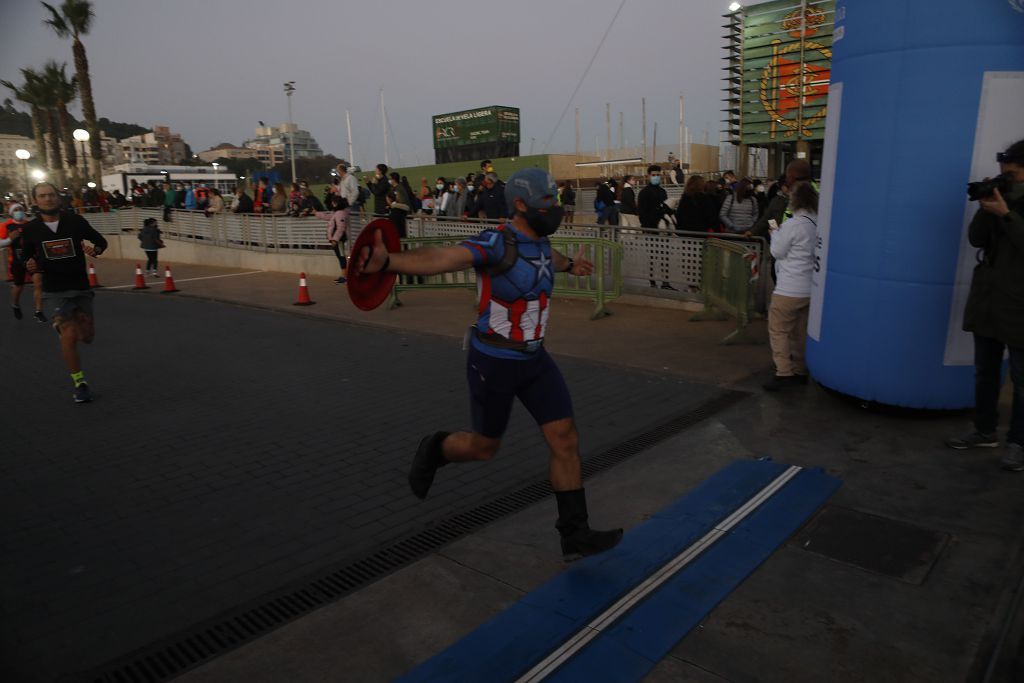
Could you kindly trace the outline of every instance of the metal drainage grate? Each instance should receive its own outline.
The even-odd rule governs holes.
[[[389,574],[472,531],[551,496],[550,482],[539,481],[467,511],[439,521],[431,527],[396,541],[366,557],[296,586],[259,598],[259,604],[240,607],[96,669],[83,676],[72,678],[91,683],[159,683],[181,674],[261,636],[293,620]],[[629,439],[585,461],[583,467],[584,477],[594,476],[729,407],[749,394],[737,391],[725,391],[688,412]]]

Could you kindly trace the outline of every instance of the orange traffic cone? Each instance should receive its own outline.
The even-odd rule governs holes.
[[[91,262],[89,265],[88,272],[89,282],[90,288],[98,288],[102,287],[98,280],[94,266]]]
[[[179,291],[176,287],[172,275],[171,270],[169,266],[165,266],[165,278],[164,287],[160,294],[177,292]]]
[[[147,289],[148,287],[142,274],[141,268],[141,264],[136,264],[135,275],[135,284],[133,289],[137,290],[142,289]]]
[[[305,306],[312,305],[316,303],[310,299],[309,291],[307,284],[306,275],[303,271],[300,275],[298,299],[293,305],[300,306]]]

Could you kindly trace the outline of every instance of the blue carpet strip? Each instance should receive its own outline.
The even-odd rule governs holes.
[[[629,532],[613,551],[581,560],[444,651],[406,674],[401,681],[520,681],[639,680],[780,545],[838,488],[840,482],[818,470],[805,470],[768,461],[738,461],[715,474],[693,491]]]

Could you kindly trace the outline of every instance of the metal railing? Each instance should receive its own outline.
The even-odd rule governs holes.
[[[737,328],[720,341],[721,345],[759,343],[747,330],[750,320],[755,288],[752,284],[758,277],[758,272],[752,267],[753,255],[751,251],[740,244],[719,239],[707,239],[705,245],[703,259],[703,277],[702,294],[706,308],[690,317],[691,322],[710,320],[723,320],[731,316],[736,318]]]
[[[611,314],[605,307],[606,303],[622,295],[622,247],[608,240],[590,237],[572,237],[559,234],[551,239],[552,248],[566,255],[575,255],[582,250],[584,257],[594,263],[594,272],[589,276],[576,276],[561,272],[554,275],[553,295],[587,298],[594,302],[594,309],[590,318],[595,320]],[[392,289],[388,304],[389,310],[402,305],[398,293],[405,291],[462,288],[477,288],[477,278],[475,270],[470,270],[427,276],[401,276]],[[443,237],[409,238],[402,240],[403,250],[429,246],[444,247],[457,244],[467,236],[464,231],[459,235]]]
[[[697,301],[703,282],[703,256],[708,237],[740,243],[753,253],[762,273],[768,273],[770,258],[766,239],[727,234],[680,231],[666,225],[654,229],[567,222],[560,227],[553,241],[581,238],[605,240],[621,251],[618,289],[638,293],[652,293],[658,296]],[[108,233],[133,232],[139,229],[146,218],[156,217],[165,239],[187,241],[221,247],[276,253],[331,252],[326,237],[326,223],[314,217],[293,217],[282,215],[225,213],[207,217],[203,212],[174,210],[168,223],[163,221],[163,208],[139,208],[85,215],[97,230]],[[409,239],[464,238],[501,222],[496,220],[438,217],[413,214],[406,219]],[[771,279],[762,276],[755,285],[755,310],[765,312]],[[364,213],[350,216],[349,237],[354,240],[366,222],[374,217]],[[649,282],[670,284],[680,292],[649,288]]]

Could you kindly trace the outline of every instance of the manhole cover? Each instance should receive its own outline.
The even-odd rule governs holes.
[[[795,540],[803,549],[876,573],[919,585],[923,582],[949,540],[949,534],[929,530],[894,520],[839,507],[827,506]]]

